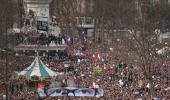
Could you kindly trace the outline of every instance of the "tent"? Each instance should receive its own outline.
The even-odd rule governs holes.
[[[30,66],[25,69],[18,74],[20,76],[32,77],[37,76],[35,77],[45,78],[57,76],[59,73],[57,73],[46,67],[44,63],[41,61],[39,57],[36,57],[35,59]]]

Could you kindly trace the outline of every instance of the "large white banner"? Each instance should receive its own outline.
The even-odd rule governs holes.
[[[71,88],[67,87],[60,87],[58,88],[50,88],[48,89],[40,88],[39,87],[37,91],[39,96],[41,97],[52,96],[52,97],[59,96],[67,96],[65,95],[70,96],[80,96],[95,97],[99,97],[103,96],[103,89],[99,87],[100,88],[77,88],[69,87]]]

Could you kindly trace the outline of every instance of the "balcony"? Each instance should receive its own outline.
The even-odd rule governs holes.
[[[68,46],[66,45],[58,45],[54,46],[40,45],[42,46],[38,45],[27,45],[21,44],[14,48],[15,51],[20,51],[21,50],[22,51],[29,50],[27,51],[32,50],[38,50],[43,51],[41,50],[47,51],[54,50],[58,51],[59,50],[63,50]]]
[[[52,2],[52,0],[24,0],[24,3],[29,4],[48,4]]]
[[[94,28],[94,19],[91,17],[78,17],[76,18],[77,20],[77,27],[82,28]]]
[[[161,34],[160,33],[159,40],[163,40],[170,39],[170,32],[166,32]]]

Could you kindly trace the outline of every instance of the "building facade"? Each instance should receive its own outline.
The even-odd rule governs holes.
[[[71,21],[73,18],[73,20],[74,21],[70,22],[74,24],[70,26],[74,26],[75,24],[75,28],[77,32],[75,33],[81,33],[85,34],[89,36],[91,36],[92,33],[93,35],[94,21],[92,17],[93,11],[94,3],[93,1],[95,0],[68,0],[70,1],[64,0],[53,0],[50,6],[50,15],[52,16],[56,16],[58,23],[63,23],[61,24],[69,23],[66,21]],[[69,11],[69,9],[68,10],[67,8],[67,7],[71,9],[73,10]],[[65,19],[64,21],[61,19]],[[63,9],[67,9],[65,10]],[[60,27],[62,27],[61,25]]]

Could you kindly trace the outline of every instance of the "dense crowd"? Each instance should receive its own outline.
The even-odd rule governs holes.
[[[66,71],[64,67],[65,64],[69,64],[72,70],[67,70],[66,79],[73,79],[78,87],[84,88],[88,88],[92,87],[92,84],[95,83],[99,85],[103,88],[104,92],[104,96],[99,98],[91,97],[49,97],[44,100],[65,100],[69,98],[71,100],[149,100],[149,93],[151,86],[148,80],[145,79],[142,69],[136,64],[130,63],[126,61],[121,59],[121,57],[113,55],[109,45],[104,45],[99,42],[101,41],[95,41],[94,39],[85,37],[83,40],[75,40],[74,43],[65,50],[68,55],[60,59],[54,55],[55,56],[42,56],[41,58],[46,65],[53,70],[60,72]],[[170,61],[164,61],[164,64],[157,62],[155,65],[154,73],[152,73],[153,83],[155,93],[153,95],[153,100],[170,100],[170,78],[167,71],[170,70],[169,65]],[[14,81],[10,81],[10,84],[13,84],[13,87],[10,88],[10,91],[16,91],[10,93],[11,100],[37,100],[38,96],[35,89],[31,89],[27,87],[21,79]],[[33,57],[20,56],[15,57],[15,61],[11,62],[10,67],[14,71],[20,71],[27,67],[32,63]],[[54,38],[50,37],[52,41],[56,41]],[[4,85],[2,80],[1,85]],[[5,93],[2,91],[1,95]]]
[[[47,34],[43,33],[34,35],[36,34],[23,34],[17,33],[19,34],[15,34],[15,36],[17,44],[33,45],[39,44],[40,45],[48,45],[46,46],[55,45],[64,45],[66,43],[72,43],[73,41],[72,37],[68,36],[70,35],[64,35],[66,36],[59,34],[58,36],[51,34]]]

